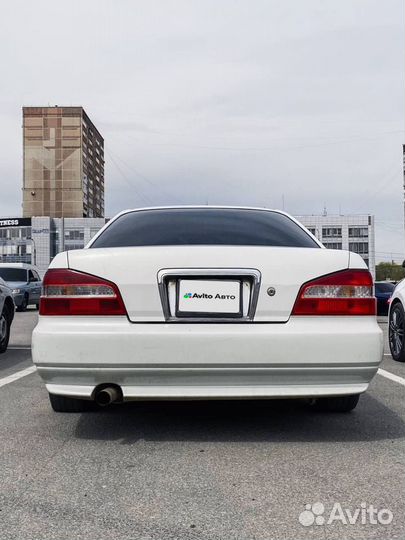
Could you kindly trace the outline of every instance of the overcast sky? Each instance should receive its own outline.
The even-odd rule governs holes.
[[[329,213],[370,213],[376,215],[377,259],[402,259],[404,250],[402,170],[402,144],[404,140],[404,0],[188,0],[136,1],[123,0],[15,1],[0,0],[0,81],[0,217],[21,214],[22,156],[21,106],[26,105],[83,105],[104,137],[106,153],[106,213],[110,216],[125,208],[157,204],[237,204],[282,208],[293,214],[321,213],[325,205]]]

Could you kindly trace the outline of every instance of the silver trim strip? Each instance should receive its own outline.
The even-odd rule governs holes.
[[[230,370],[234,371],[253,370],[269,371],[280,369],[287,371],[295,369],[300,369],[304,371],[311,371],[316,370],[325,371],[329,371],[333,369],[342,370],[362,370],[377,369],[381,362],[363,364],[353,363],[331,364],[319,363],[314,364],[284,363],[258,364],[260,363],[232,364],[172,364],[126,363],[114,364],[88,364],[66,363],[62,364],[46,363],[36,363],[37,369],[50,369],[59,371],[72,370],[76,372],[99,371],[123,370],[138,371],[149,371],[151,372],[159,370],[166,371],[209,371]]]

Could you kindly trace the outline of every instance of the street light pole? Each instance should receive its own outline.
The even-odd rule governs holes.
[[[36,244],[33,238],[31,238],[32,245],[33,251],[33,262],[32,262],[35,267],[36,265]]]

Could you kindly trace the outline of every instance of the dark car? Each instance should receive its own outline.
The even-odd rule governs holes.
[[[388,311],[391,297],[395,288],[395,284],[388,282],[375,282],[375,295],[377,299],[377,315],[388,315]]]
[[[15,306],[11,289],[7,286],[3,279],[0,276],[0,354],[6,352],[9,340],[10,334],[10,330],[11,324],[14,318]]]

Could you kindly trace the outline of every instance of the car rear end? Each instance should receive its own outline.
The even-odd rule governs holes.
[[[364,392],[378,368],[382,355],[382,335],[376,321],[372,279],[361,258],[350,252],[326,250],[294,220],[282,213],[263,210],[226,208],[169,208],[132,211],[119,216],[102,231],[87,249],[58,254],[44,278],[39,321],[33,335],[33,359],[51,395],[92,400],[103,390],[110,389],[115,400],[157,399],[215,399],[350,396]]]
[[[375,294],[377,301],[377,315],[382,316],[387,316],[388,314],[390,304],[392,295],[395,289],[395,285],[390,282],[375,282]]]

